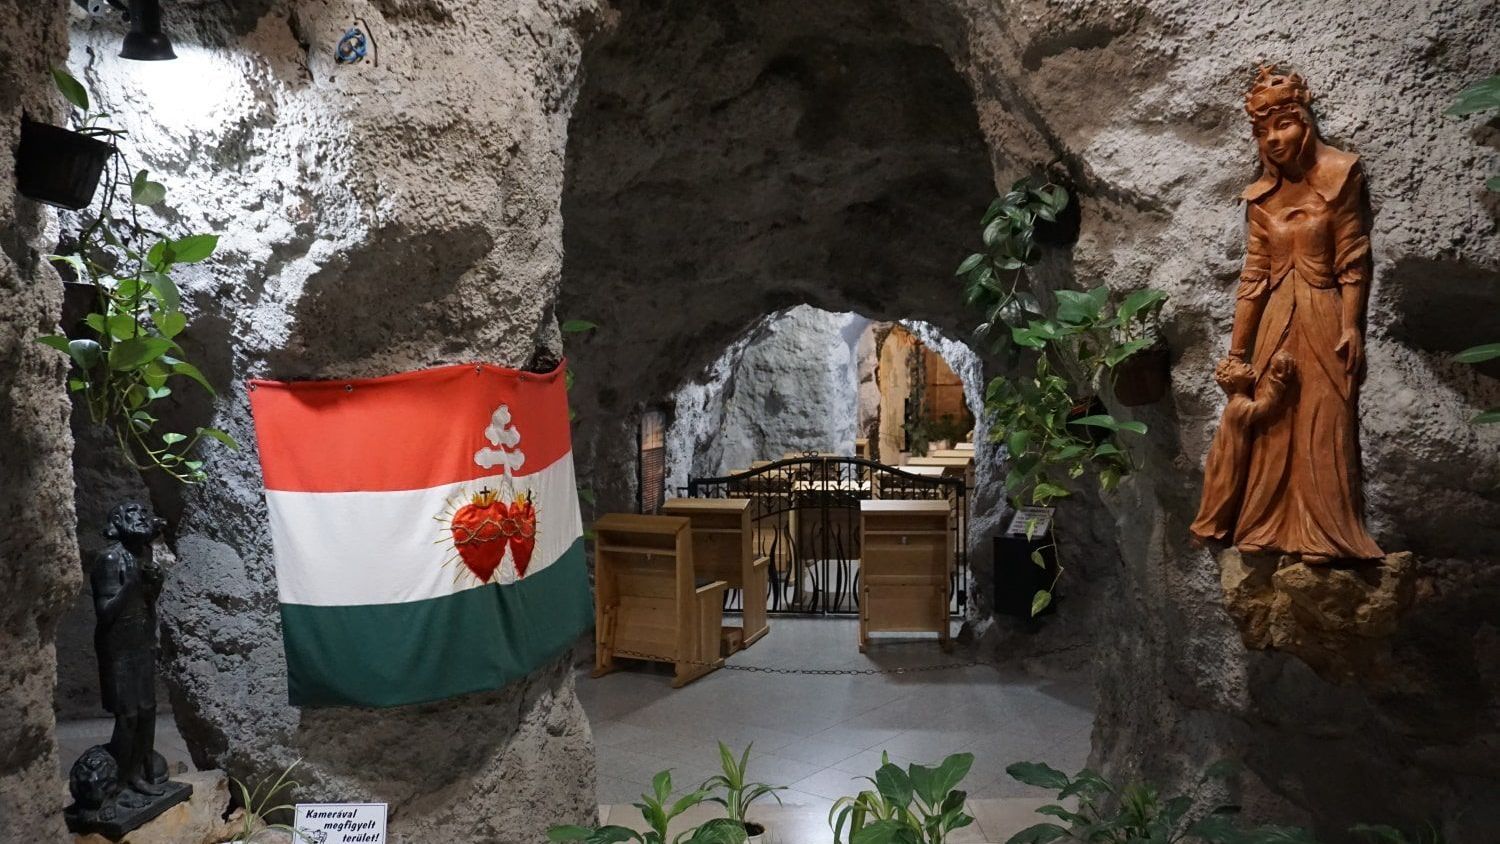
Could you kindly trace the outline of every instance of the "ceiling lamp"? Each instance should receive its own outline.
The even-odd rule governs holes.
[[[170,60],[177,58],[169,38],[162,30],[159,0],[130,0],[128,14],[130,29],[123,41],[120,57],[127,59],[146,61]]]

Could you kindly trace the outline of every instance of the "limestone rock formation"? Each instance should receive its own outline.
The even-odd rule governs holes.
[[[1394,554],[1366,566],[1314,566],[1273,558],[1248,557],[1230,548],[1219,556],[1226,609],[1236,621],[1249,648],[1278,650],[1296,655],[1326,679],[1340,684],[1376,680],[1389,673],[1390,640],[1417,595],[1417,565],[1410,553]]]
[[[223,771],[207,770],[173,775],[173,780],[191,785],[194,791],[188,800],[173,807],[128,835],[129,844],[223,844],[237,832],[243,815],[237,808],[227,821],[225,817],[231,806],[229,778]],[[98,834],[73,836],[73,844],[111,844],[107,838]]]

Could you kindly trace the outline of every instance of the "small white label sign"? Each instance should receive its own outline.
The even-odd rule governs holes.
[[[298,844],[386,844],[387,803],[352,803],[348,804],[296,804],[293,826],[300,834],[297,838]]]
[[[1021,508],[1016,511],[1006,532],[1012,536],[1028,537],[1034,539],[1046,536],[1049,531],[1055,508],[1030,506]]]

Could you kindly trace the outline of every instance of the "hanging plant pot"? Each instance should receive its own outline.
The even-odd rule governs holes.
[[[1170,382],[1170,351],[1165,345],[1159,344],[1136,353],[1118,364],[1114,369],[1114,393],[1121,404],[1128,406],[1139,406],[1158,402],[1166,395]]]
[[[23,117],[20,141],[16,153],[17,191],[30,199],[70,210],[86,208],[92,201],[105,165],[116,149],[113,145],[95,137],[48,124],[36,122]]]
[[[83,339],[92,336],[93,332],[83,322],[86,316],[98,307],[99,289],[97,285],[87,282],[65,281],[62,312],[60,324],[64,334],[70,339]]]

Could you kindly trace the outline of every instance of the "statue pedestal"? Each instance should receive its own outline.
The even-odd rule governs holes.
[[[193,786],[183,782],[169,781],[161,784],[165,792],[139,808],[126,807],[113,802],[98,810],[92,811],[80,810],[71,805],[64,812],[68,830],[76,834],[97,834],[114,841],[122,840],[128,834],[147,824],[175,806],[187,802],[194,792]]]
[[[224,816],[231,804],[229,779],[223,771],[209,770],[181,774],[176,779],[193,789],[187,801],[176,804],[127,834],[129,844],[214,844],[234,840],[242,822],[242,811],[237,809],[226,821]],[[76,834],[72,840],[73,844],[113,844],[114,840],[100,833]],[[278,840],[269,833],[256,841],[272,844]]]

